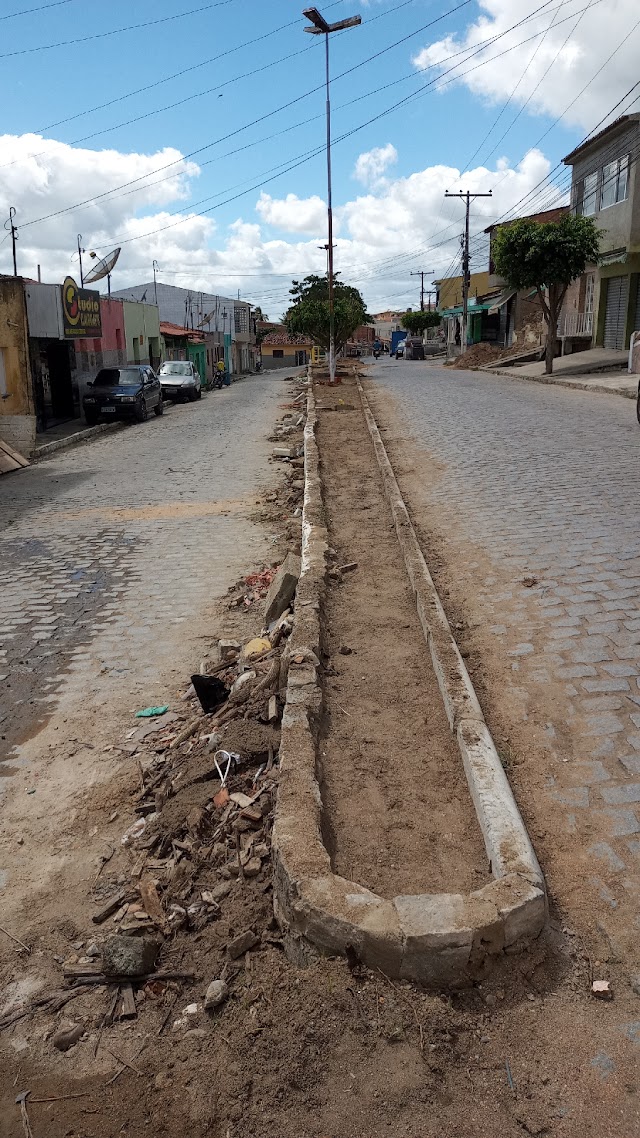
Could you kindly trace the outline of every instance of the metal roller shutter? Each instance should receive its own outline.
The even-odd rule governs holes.
[[[628,298],[629,282],[629,276],[610,277],[608,283],[605,318],[604,343],[605,348],[623,350],[625,346],[624,342],[625,336],[625,328]]]
[[[633,327],[634,330],[640,330],[640,277],[639,275],[637,282],[636,306],[635,311],[635,317]]]

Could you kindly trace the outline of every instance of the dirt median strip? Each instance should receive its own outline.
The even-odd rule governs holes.
[[[353,953],[364,963],[394,976],[433,986],[465,985],[492,954],[521,948],[544,928],[546,900],[541,872],[424,560],[390,466],[366,401],[364,407],[394,519],[418,609],[452,730],[456,735],[494,880],[480,889],[467,893],[401,894],[390,900],[334,872],[326,844],[318,751],[323,703],[320,669],[321,615],[326,605],[329,539],[321,482],[316,398],[310,383],[305,441],[305,487],[303,517],[302,567],[292,640],[287,699],[282,725],[280,794],[274,830],[275,902],[279,919],[286,930],[289,951],[303,960],[310,951]]]

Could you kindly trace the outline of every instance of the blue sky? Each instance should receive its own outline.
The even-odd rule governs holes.
[[[321,266],[326,180],[322,152],[273,180],[273,168],[294,163],[324,142],[323,42],[304,33],[300,6],[287,0],[231,0],[210,6],[194,0],[114,0],[106,7],[70,0],[36,12],[0,20],[0,90],[5,135],[0,152],[0,209],[16,206],[24,274],[34,274],[36,259],[51,280],[68,270],[75,232],[101,251],[124,238],[119,286],[146,279],[155,256],[168,282],[236,291],[267,306],[281,307],[290,277]],[[334,203],[343,276],[358,280],[371,306],[411,302],[410,268],[446,270],[456,254],[458,203],[439,204],[445,188],[467,188],[458,178],[472,159],[470,189],[495,188],[495,203],[478,205],[478,229],[523,197],[632,85],[639,45],[634,0],[489,0],[485,5],[449,3],[340,0],[321,8],[330,20],[361,13],[363,26],[331,37],[333,135],[355,132],[333,147]],[[105,201],[35,224],[26,224],[124,184],[139,177],[135,194],[118,191]],[[432,87],[370,125],[361,125],[431,81]],[[436,77],[453,65],[469,74],[438,89]],[[37,0],[3,0],[5,13],[38,6]],[[185,155],[194,157],[170,170],[177,177],[151,173]],[[625,34],[613,64],[594,75]],[[546,131],[536,161],[525,157]],[[542,7],[541,12],[510,34],[505,31]],[[7,271],[7,241],[0,248],[0,269]],[[502,37],[471,58],[477,43]],[[230,197],[235,199],[208,213],[201,212]],[[586,93],[565,110],[586,83]],[[170,225],[184,215],[189,223]]]

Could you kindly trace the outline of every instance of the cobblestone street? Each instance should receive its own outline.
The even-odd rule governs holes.
[[[404,362],[371,369],[378,421],[389,426],[388,446],[418,527],[438,534],[451,599],[464,614],[469,642],[464,644],[487,677],[488,695],[505,735],[519,734],[526,754],[514,757],[510,775],[558,904],[599,938],[612,941],[622,958],[637,959],[640,901],[640,513],[635,489],[640,453],[640,436],[633,403],[625,399]],[[389,395],[398,414],[394,421],[389,412]]]
[[[275,480],[266,436],[285,391],[281,373],[275,377],[253,377],[207,395],[198,403],[167,407],[165,415],[58,454],[0,482],[0,672],[3,694],[0,716],[0,791],[16,791],[4,809],[3,844],[32,819],[45,817],[52,835],[56,834],[55,810],[69,810],[78,783],[105,779],[116,762],[99,750],[137,707],[163,703],[191,671],[212,639],[214,605],[242,572],[252,569],[265,553],[264,527],[251,521],[262,486]],[[76,738],[74,762],[53,770],[45,793],[44,760],[69,759],[68,736]],[[50,814],[46,792],[56,786]]]

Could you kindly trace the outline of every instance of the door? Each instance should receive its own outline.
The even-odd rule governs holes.
[[[635,331],[640,331],[640,274],[637,279],[637,284],[636,301],[634,318],[633,329]]]
[[[154,408],[159,403],[161,391],[161,385],[151,368],[145,369],[145,400],[148,408]]]
[[[604,348],[624,350],[625,331],[629,284],[629,276],[619,276],[608,279],[605,316],[604,341]]]

